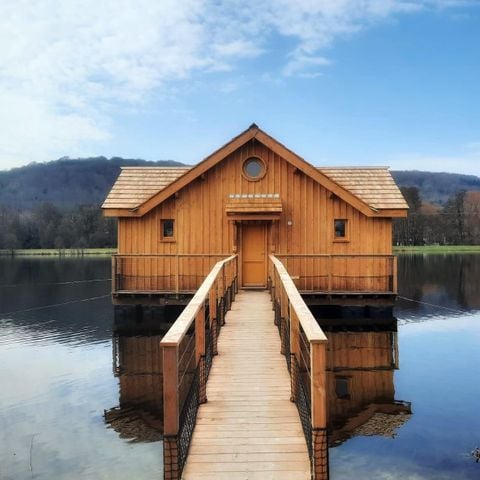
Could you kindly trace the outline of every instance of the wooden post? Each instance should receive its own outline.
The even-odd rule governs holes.
[[[328,293],[331,293],[332,289],[332,277],[333,259],[331,255],[327,258],[329,258],[328,263],[328,282],[327,289]]]
[[[289,316],[288,317],[290,321],[290,343],[291,365],[291,395],[290,400],[295,403],[297,396],[297,379],[298,371],[297,367],[300,363],[293,361],[298,357],[299,351],[299,320],[297,315],[294,309],[290,309]]]
[[[114,293],[117,291],[116,280],[116,256],[114,255],[112,255],[111,260],[111,277],[112,283],[111,281],[112,289],[112,293]]]
[[[238,288],[238,284],[239,280],[238,281],[239,276],[238,267],[238,254],[235,258],[235,293],[237,294],[239,290]]]
[[[328,459],[327,422],[326,370],[326,342],[310,342],[310,358],[311,380],[311,410],[312,432],[312,449],[313,453],[312,464],[312,472],[314,480],[328,480]]]
[[[393,283],[392,281],[393,289],[393,293],[396,294],[398,293],[398,280],[397,276],[398,272],[398,260],[397,256],[393,256],[393,264],[392,269]]]
[[[164,345],[163,350],[164,392],[163,390],[164,403],[164,410],[165,414],[164,423],[164,435],[177,435],[179,426],[179,401],[177,393],[178,383],[178,356],[177,345]]]
[[[176,255],[176,280],[175,291],[178,299],[179,289],[179,270],[180,266],[179,255]]]
[[[179,479],[178,446],[177,439],[179,424],[179,399],[177,394],[178,382],[178,354],[177,345],[163,345],[163,368],[164,376],[163,380],[164,420],[164,480],[175,480]]]
[[[210,322],[210,326],[212,337],[212,355],[218,355],[217,340],[217,299],[216,282],[212,287],[209,292],[209,302]]]
[[[204,403],[207,401],[206,394],[206,386],[205,363],[205,305],[204,302],[195,318],[195,345],[196,363],[199,367],[199,403]]]

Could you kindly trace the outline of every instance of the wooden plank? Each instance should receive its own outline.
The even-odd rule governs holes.
[[[197,420],[183,476],[183,480],[207,479],[246,479],[305,480],[310,479],[310,466],[306,444],[296,406],[290,402],[290,381],[284,358],[280,353],[280,341],[277,330],[273,322],[273,313],[268,293],[255,291],[240,291],[226,317],[226,325],[218,339],[219,355],[215,358],[207,385],[208,402],[199,407]]]

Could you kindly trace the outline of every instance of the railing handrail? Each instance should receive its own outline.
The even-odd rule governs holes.
[[[111,255],[114,257],[218,257],[231,255],[228,253],[116,253]]]
[[[293,308],[309,342],[316,343],[320,343],[327,342],[327,337],[315,319],[308,307],[305,303],[289,274],[281,261],[277,259],[274,255],[270,255],[270,259],[274,265],[283,284],[285,292],[289,299],[291,308]]]
[[[277,257],[300,258],[310,258],[317,257],[321,258],[344,257],[348,258],[351,257],[355,257],[376,258],[392,258],[398,256],[395,254],[365,254],[361,253],[345,254],[313,254],[309,253],[305,254],[300,254],[276,253],[275,256]]]
[[[225,265],[236,258],[238,255],[233,255],[216,263],[201,285],[198,289],[193,297],[177,319],[160,342],[162,346],[173,346],[178,345],[188,331],[195,319],[200,309],[204,304],[209,293],[220,272]]]

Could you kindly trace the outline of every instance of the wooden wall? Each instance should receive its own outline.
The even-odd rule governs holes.
[[[330,193],[316,182],[294,168],[283,159],[258,142],[252,140],[193,182],[181,190],[175,198],[171,198],[141,218],[119,218],[119,253],[210,253],[229,254],[239,242],[232,224],[225,213],[225,206],[229,194],[246,194],[279,193],[284,207],[277,226],[269,224],[269,245],[274,245],[276,254],[301,253],[334,254],[391,254],[392,243],[391,232],[391,218],[369,218],[336,197],[331,198]],[[250,156],[259,156],[266,164],[268,173],[259,181],[249,181],[242,174],[242,162]],[[348,219],[350,237],[348,242],[334,242],[333,222],[335,218]],[[175,218],[175,242],[161,241],[160,222],[161,218]]]

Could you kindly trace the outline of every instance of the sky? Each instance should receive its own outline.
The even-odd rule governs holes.
[[[115,156],[152,160],[171,159],[193,165],[248,127],[253,122],[315,166],[387,165],[394,169],[445,171],[480,175],[480,0],[73,0],[0,0],[0,170],[64,157]]]

